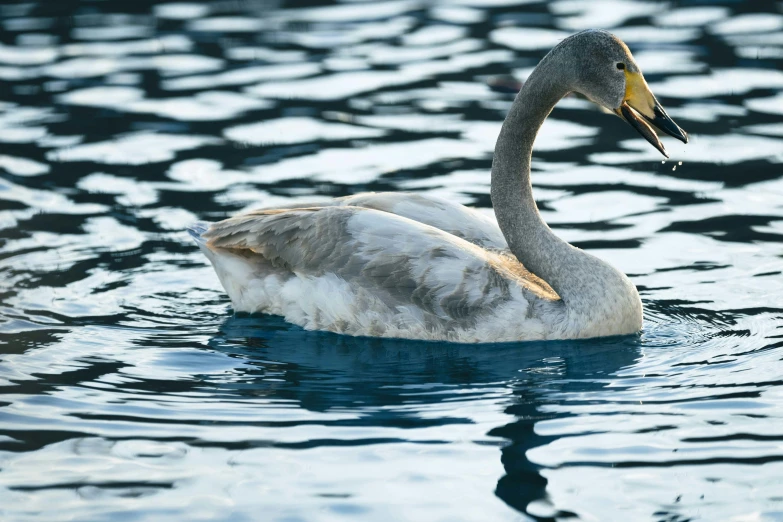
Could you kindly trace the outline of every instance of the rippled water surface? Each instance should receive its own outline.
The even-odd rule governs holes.
[[[780,2],[441,0],[387,0],[299,6],[252,0],[179,3],[59,0],[0,4],[0,517],[4,520],[266,520],[270,521],[405,520],[783,521],[783,14]],[[687,146],[666,138],[671,159],[665,161],[624,123],[578,98],[565,98],[556,109],[536,142],[534,185],[542,213],[559,235],[630,273],[646,304],[645,326],[641,336],[609,340],[478,346],[363,339],[304,331],[275,317],[235,317],[215,275],[183,229],[197,219],[216,220],[253,207],[374,190],[407,190],[433,194],[489,210],[489,169],[494,141],[512,98],[510,78],[524,79],[543,54],[567,34],[589,27],[609,28],[629,43],[653,90],[692,139]]]

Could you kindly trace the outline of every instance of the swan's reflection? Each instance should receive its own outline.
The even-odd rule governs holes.
[[[363,424],[414,428],[473,421],[444,409],[437,418],[418,418],[416,411],[403,407],[411,402],[410,390],[433,389],[440,393],[418,394],[414,398],[421,407],[455,399],[462,391],[510,389],[511,402],[504,402],[505,413],[516,418],[513,422],[493,428],[488,434],[508,440],[500,452],[506,474],[497,481],[496,495],[512,507],[524,513],[533,501],[537,506],[532,515],[542,516],[542,506],[546,506],[546,480],[540,472],[541,468],[526,457],[527,450],[547,443],[552,438],[537,435],[534,428],[538,421],[564,415],[544,412],[542,407],[557,403],[560,392],[588,391],[605,387],[607,377],[639,358],[640,344],[636,336],[590,341],[510,343],[491,345],[470,345],[342,336],[328,333],[306,331],[271,316],[252,317],[236,316],[226,320],[220,328],[221,334],[210,341],[212,347],[244,361],[249,369],[242,384],[224,383],[226,387],[237,386],[236,392],[297,401],[305,409],[322,412],[332,409],[360,409],[364,412],[383,412],[363,416]]]

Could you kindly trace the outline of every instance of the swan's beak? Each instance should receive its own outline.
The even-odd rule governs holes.
[[[650,90],[641,73],[626,71],[626,94],[623,102],[614,112],[624,119],[633,127],[651,144],[665,156],[669,157],[653,127],[685,143],[689,142],[687,133],[676,124],[667,114]]]

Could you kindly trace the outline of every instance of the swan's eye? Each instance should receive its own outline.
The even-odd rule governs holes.
[[[625,68],[625,64],[621,62],[616,64],[617,69],[622,70],[626,69]]]

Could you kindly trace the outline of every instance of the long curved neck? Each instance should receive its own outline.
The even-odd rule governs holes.
[[[541,126],[558,101],[569,92],[570,82],[566,71],[547,56],[533,72],[517,96],[505,120],[496,145],[492,168],[491,197],[499,225],[513,254],[532,272],[547,282],[560,296],[568,314],[576,314],[582,322],[591,323],[604,321],[618,312],[617,307],[625,304],[638,302],[638,321],[641,325],[641,305],[635,288],[624,275],[603,261],[576,248],[556,236],[541,217],[533,197],[530,175],[531,158],[534,140]]]

